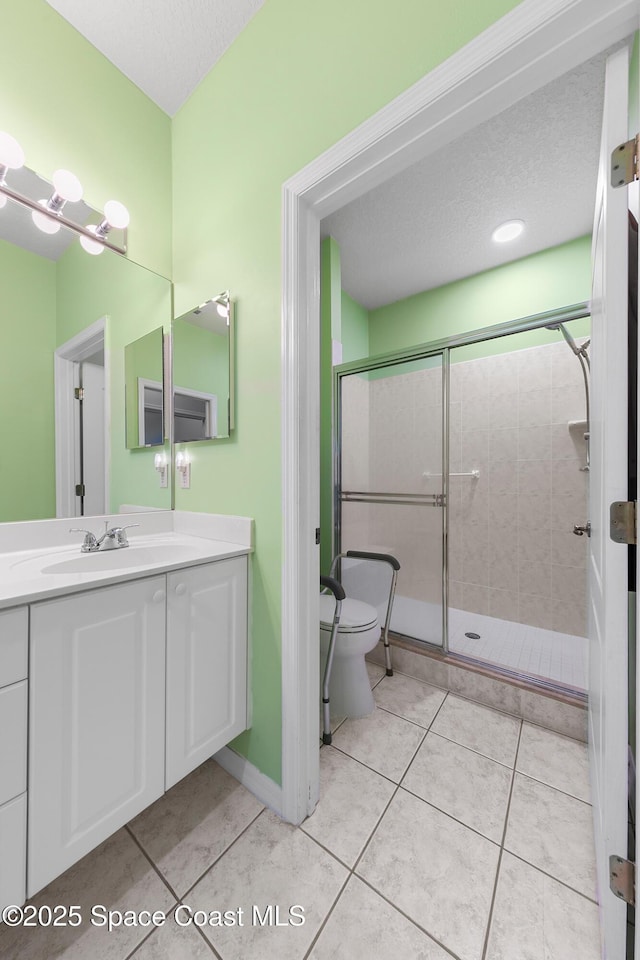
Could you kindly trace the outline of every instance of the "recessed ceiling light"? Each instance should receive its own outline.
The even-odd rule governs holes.
[[[515,239],[523,232],[525,224],[522,220],[517,219],[504,222],[495,229],[492,234],[493,241],[501,243],[510,241]]]

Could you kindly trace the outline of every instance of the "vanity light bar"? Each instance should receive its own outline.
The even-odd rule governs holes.
[[[100,224],[86,226],[79,224],[65,216],[62,211],[67,202],[75,202],[82,197],[82,189],[76,177],[67,171],[57,171],[57,174],[64,174],[69,181],[74,180],[78,188],[67,197],[59,191],[54,181],[54,192],[48,200],[42,201],[35,200],[9,187],[5,179],[10,170],[22,168],[24,161],[24,154],[14,138],[0,130],[0,210],[4,206],[8,198],[28,209],[35,215],[34,220],[37,226],[37,218],[51,220],[57,227],[64,226],[76,233],[80,238],[84,238],[83,248],[90,253],[100,253],[104,247],[120,254],[127,254],[126,231],[129,221],[129,215],[125,206],[117,201],[109,201],[105,206],[105,215]],[[122,246],[110,240],[106,236],[113,226],[124,231]],[[57,232],[57,229],[49,231],[39,228],[46,232]]]

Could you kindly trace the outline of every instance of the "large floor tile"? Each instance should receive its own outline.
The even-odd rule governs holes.
[[[62,927],[41,926],[27,929],[12,928],[0,923],[0,957],[5,960],[86,960],[93,957],[102,960],[122,960],[149,934],[149,928],[140,926],[119,926],[110,933],[106,928],[92,925],[91,914],[93,906],[104,905],[108,910],[137,911],[145,909],[169,913],[175,901],[170,892],[133,840],[125,830],[120,830],[50,884],[29,901],[37,906],[79,905],[83,920],[81,925]]]
[[[163,926],[154,931],[134,953],[131,960],[179,960],[213,960],[214,954],[210,946],[193,925],[185,926],[178,925],[172,915]]]
[[[320,750],[320,799],[315,811],[302,825],[302,829],[324,846],[350,867],[354,864],[387,805],[395,789],[390,781],[332,747],[328,746]]]
[[[446,692],[438,688],[419,680],[396,673],[393,677],[385,677],[375,688],[374,697],[378,706],[424,727],[429,727],[446,696]]]
[[[512,770],[488,758],[433,733],[428,733],[402,782],[403,787],[496,842],[501,844],[512,776]]]
[[[202,765],[131,822],[130,828],[142,846],[179,896],[183,895],[261,811],[263,807],[255,797],[212,760]]]
[[[546,785],[516,773],[505,841],[505,848],[588,897],[595,899],[595,861],[591,806]]]
[[[449,695],[442,707],[432,726],[432,731],[499,762],[510,766],[514,764],[521,721],[517,719],[471,701]]]
[[[386,673],[385,667],[380,664],[368,661],[365,661],[366,668],[372,688],[376,686]]]
[[[378,960],[451,960],[451,956],[358,878],[352,876],[309,956],[309,960],[328,960],[366,958]]]
[[[265,811],[211,869],[190,893],[186,901],[193,910],[232,909],[243,907],[243,926],[202,928],[204,933],[224,960],[302,960],[348,875],[348,871],[302,831],[283,822],[275,814]],[[257,907],[262,917],[268,905],[279,906],[281,923],[288,919],[290,906],[299,905],[304,908],[305,924],[284,926],[264,925],[252,922],[252,908]]]
[[[395,905],[462,960],[480,960],[496,874],[500,848],[401,788],[395,796],[376,831],[357,868],[358,873]]]
[[[573,957],[583,960],[600,960],[598,906],[505,851],[501,863],[486,960],[566,960]]]
[[[589,765],[587,745],[581,742],[524,722],[516,765],[516,770],[590,803]]]
[[[371,716],[358,720],[349,719],[344,722],[333,737],[333,745],[368,766],[397,783],[401,778],[407,768],[425,733],[424,729],[381,709],[376,709]]]

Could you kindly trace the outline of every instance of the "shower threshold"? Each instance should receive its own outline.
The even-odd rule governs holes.
[[[537,686],[544,685],[565,689],[571,695],[583,696],[587,688],[587,668],[588,642],[586,638],[461,610],[448,608],[449,655]],[[437,604],[396,596],[391,627],[393,633],[406,640],[413,640],[429,644],[433,652],[435,639],[441,636],[441,607]],[[479,635],[479,640],[465,635],[469,633]]]

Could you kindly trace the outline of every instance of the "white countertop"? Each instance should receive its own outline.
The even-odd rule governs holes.
[[[252,550],[251,542],[239,543],[212,537],[213,529],[209,529],[203,537],[180,531],[170,531],[130,537],[130,547],[84,554],[80,550],[82,535],[71,545],[56,545],[24,550],[11,550],[0,554],[0,609],[38,601],[103,586],[151,576],[190,566],[250,554]]]

